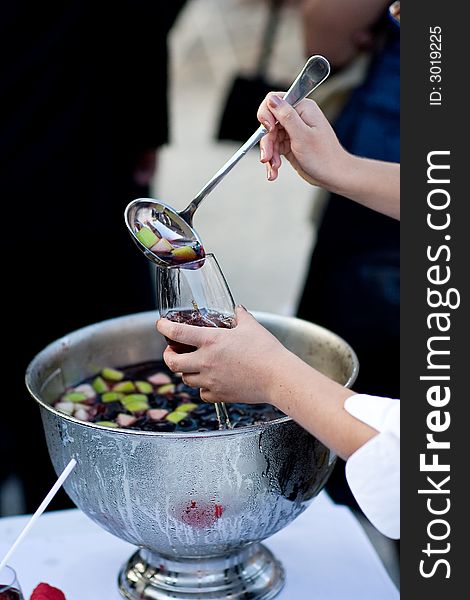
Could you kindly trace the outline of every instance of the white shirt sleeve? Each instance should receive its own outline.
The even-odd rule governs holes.
[[[346,400],[344,406],[346,411],[359,420],[376,429],[379,433],[367,442],[349,457],[346,463],[346,478],[354,496],[366,516],[377,529],[388,537],[395,539],[400,538],[400,401],[357,393]]]

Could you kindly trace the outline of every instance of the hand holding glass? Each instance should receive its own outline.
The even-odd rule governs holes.
[[[179,266],[165,267],[157,267],[157,305],[161,316],[173,321],[198,326],[231,328],[236,325],[235,316],[235,307],[232,295],[222,272],[214,255],[208,254],[205,258]],[[230,422],[224,402],[215,405],[221,428],[230,428]],[[192,351],[196,348],[167,339],[168,343],[175,351],[180,353]]]

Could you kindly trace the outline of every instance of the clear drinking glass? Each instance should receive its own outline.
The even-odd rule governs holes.
[[[204,258],[177,266],[165,267],[157,267],[156,272],[157,307],[161,316],[176,322],[186,323],[197,326],[231,328],[236,325],[234,300],[224,276],[216,259],[213,254],[207,254]],[[227,412],[224,403],[214,405],[221,425],[230,426]],[[175,351],[180,353],[193,351],[193,347],[166,339]]]
[[[6,566],[0,570],[0,600],[24,600],[24,598],[14,569],[9,566]]]

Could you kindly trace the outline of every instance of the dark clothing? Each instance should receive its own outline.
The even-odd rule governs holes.
[[[44,238],[43,223],[47,223],[49,235],[53,230],[51,224],[60,227],[70,212],[64,203],[77,202],[80,208],[80,231],[99,230],[100,222],[95,215],[118,215],[115,222],[122,226],[121,211],[125,204],[122,191],[117,203],[115,192],[127,187],[138,154],[144,150],[161,146],[168,138],[167,83],[167,33],[182,3],[130,0],[112,4],[75,0],[62,3],[14,2],[3,5],[0,32],[3,65],[0,81],[0,157],[2,191],[6,189],[41,206],[41,221],[21,223],[36,238]]]
[[[103,319],[154,308],[148,261],[137,251],[124,226],[123,213],[126,204],[136,197],[149,195],[148,187],[134,184],[134,170],[141,152],[161,146],[168,140],[167,75],[167,34],[185,0],[160,4],[154,0],[131,0],[115,3],[70,0],[60,3],[18,2],[3,4],[0,22],[0,186],[4,215],[0,246],[4,271],[4,313],[2,362],[12,401],[0,418],[0,436],[9,443],[9,452],[1,452],[0,478],[10,471],[19,473],[27,493],[27,510],[34,510],[54,481],[37,407],[24,388],[24,372],[29,360],[48,343],[74,329]]]
[[[358,355],[360,366],[358,378],[354,386],[356,392],[399,398],[399,222],[336,195],[331,195],[320,227],[298,313],[299,317],[321,324],[337,333],[350,343]],[[335,126],[338,137],[346,149],[355,155],[393,162],[400,162],[399,112],[400,98],[400,62],[399,29],[390,25],[387,43],[372,63],[364,83],[352,95]],[[329,489],[336,499],[353,501],[342,475],[337,485],[337,473],[330,479]],[[345,467],[341,460],[340,470]]]

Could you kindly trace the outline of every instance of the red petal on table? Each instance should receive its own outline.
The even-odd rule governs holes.
[[[30,597],[30,600],[66,600],[65,596],[62,591],[57,588],[51,586],[46,583],[40,583],[33,591]]]

